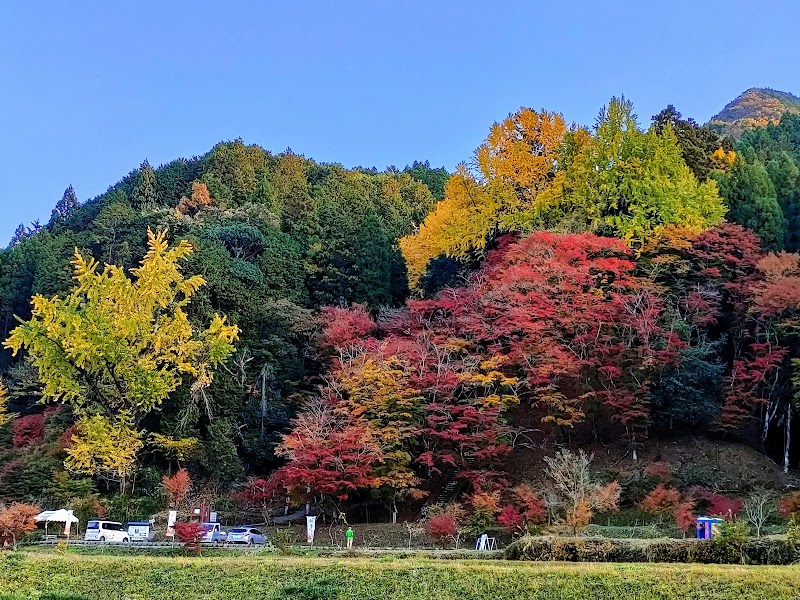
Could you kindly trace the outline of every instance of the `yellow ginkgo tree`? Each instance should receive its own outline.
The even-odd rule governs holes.
[[[74,261],[75,286],[65,297],[32,297],[32,318],[16,327],[4,344],[16,354],[24,349],[40,374],[44,400],[69,404],[79,417],[77,432],[73,439],[67,464],[73,470],[110,477],[123,483],[135,466],[136,455],[143,445],[144,434],[140,429],[141,420],[154,410],[186,380],[196,396],[211,383],[214,368],[233,353],[239,329],[215,313],[206,329],[196,332],[183,309],[205,282],[201,276],[184,277],[179,264],[194,250],[190,242],[182,241],[170,248],[165,231],[154,233],[148,230],[148,250],[139,267],[127,274],[123,268],[113,265],[100,266],[93,258],[86,258],[76,249]],[[115,464],[109,466],[107,444],[126,449]]]
[[[407,265],[410,286],[418,287],[430,261],[440,256],[463,258],[473,251],[482,251],[497,233],[520,230],[513,218],[520,212],[530,210],[541,192],[550,185],[558,161],[560,147],[568,129],[561,114],[522,108],[501,122],[493,125],[486,140],[475,152],[475,169],[471,170],[462,164],[446,183],[445,197],[425,219],[418,231],[402,238],[399,244]]]

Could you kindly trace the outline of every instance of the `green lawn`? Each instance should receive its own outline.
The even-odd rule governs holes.
[[[180,600],[262,598],[310,600],[348,599],[429,600],[516,600],[521,598],[594,600],[657,599],[800,599],[800,567],[759,567],[690,565],[529,563],[496,561],[372,558],[261,557],[257,556],[182,558],[171,557],[99,556],[70,554],[22,553],[0,555],[0,600],[42,599],[47,600],[121,599],[138,600],[176,599]]]

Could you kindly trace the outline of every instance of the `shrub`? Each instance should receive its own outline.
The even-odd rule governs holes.
[[[515,506],[511,505],[505,505],[502,509],[497,519],[498,524],[505,529],[512,531],[518,531],[522,529],[524,525],[524,520],[523,516]]]
[[[734,521],[721,523],[714,538],[710,540],[712,546],[713,546],[716,557],[712,562],[720,562],[733,563],[740,562],[745,565],[745,554],[744,550],[748,540],[749,531],[747,525],[743,522],[737,522]]]
[[[797,520],[793,519],[790,523],[786,535],[787,541],[793,544],[800,546],[800,524]]]
[[[645,475],[663,483],[669,482],[672,478],[672,468],[668,463],[662,462],[654,462],[645,469]]]
[[[746,564],[763,565],[767,564],[788,565],[800,560],[800,546],[784,540],[774,539],[743,539],[738,535],[709,540],[621,540],[582,538],[550,538],[525,536],[510,545],[505,552],[505,558],[511,560],[593,562],[637,562]]]
[[[800,513],[800,492],[795,492],[783,497],[778,501],[777,506],[779,514],[786,520],[788,521],[792,520],[794,516]]]
[[[732,498],[716,493],[709,489],[701,486],[695,486],[690,489],[689,493],[696,502],[698,510],[704,512],[709,515],[720,516],[730,519],[738,515],[745,503],[740,499],[736,498]]]
[[[433,542],[440,545],[444,545],[449,541],[455,539],[457,534],[457,524],[455,520],[452,516],[445,514],[440,514],[429,519],[426,524],[426,533]]]
[[[294,532],[290,529],[287,528],[283,529],[277,529],[272,536],[271,541],[272,545],[282,554],[290,554],[292,551],[292,547],[297,541]]]
[[[20,448],[41,443],[44,437],[45,429],[44,427],[46,414],[40,413],[21,417],[13,421],[12,428],[12,443],[15,448]]]
[[[434,504],[429,506],[427,516],[430,518],[444,514],[452,518],[457,523],[463,522],[466,517],[466,512],[462,506],[462,505],[456,502],[452,502],[445,505],[439,504]]]
[[[198,522],[180,522],[175,524],[175,535],[184,545],[188,549],[198,554],[200,553],[201,543],[202,537],[206,534],[206,529]]]
[[[737,516],[742,509],[744,504],[741,499],[731,498],[718,494],[711,494],[708,498],[708,514],[730,518]]]

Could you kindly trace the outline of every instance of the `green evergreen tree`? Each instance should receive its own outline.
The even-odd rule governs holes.
[[[146,159],[140,167],[140,172],[138,181],[134,189],[131,200],[134,207],[139,208],[152,209],[157,205],[156,178],[154,171]]]
[[[773,185],[784,216],[784,242],[785,250],[789,252],[797,252],[800,248],[800,167],[787,151],[781,151],[778,155],[767,163],[766,168]]]
[[[444,191],[445,185],[451,174],[443,167],[437,168],[432,168],[429,161],[414,161],[411,166],[406,166],[403,172],[408,174],[414,179],[426,185],[435,199],[440,200],[444,199]]]
[[[247,201],[254,203],[261,204],[268,208],[271,211],[277,213],[277,208],[275,194],[272,185],[265,174],[257,183],[253,192],[249,197]]]
[[[30,236],[28,229],[26,228],[24,224],[20,223],[15,232],[10,242],[9,247],[12,247],[18,245]]]
[[[739,224],[753,231],[758,235],[765,250],[778,251],[784,249],[784,216],[771,180],[765,167],[751,152],[739,156],[734,164],[730,174],[714,173],[719,184],[721,193],[729,209],[727,216],[728,220]]]
[[[673,105],[669,105],[663,110],[652,118],[653,127],[660,136],[668,125],[671,126],[680,148],[682,157],[699,181],[705,181],[710,175],[713,168],[713,153],[720,148],[727,150],[732,150],[733,146],[730,140],[719,135],[707,127],[701,127],[692,119],[682,119],[681,113],[677,111]]]
[[[72,185],[70,185],[65,191],[61,199],[56,205],[51,216],[51,224],[59,223],[63,223],[66,219],[79,205],[77,196]]]

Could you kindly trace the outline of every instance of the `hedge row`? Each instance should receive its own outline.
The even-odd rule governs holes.
[[[800,544],[794,544],[783,539],[767,538],[754,538],[744,541],[722,540],[670,539],[652,540],[528,537],[522,537],[505,550],[505,558],[511,560],[589,562],[643,562],[772,565],[786,565],[800,562]]]

